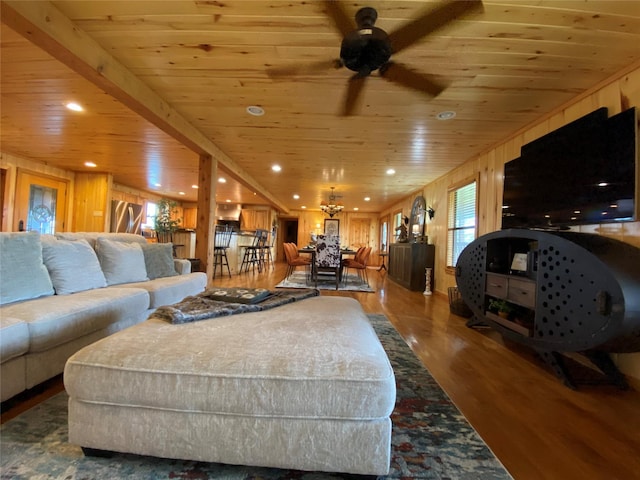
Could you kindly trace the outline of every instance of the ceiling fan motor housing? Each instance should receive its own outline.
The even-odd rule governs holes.
[[[351,70],[366,75],[378,69],[388,61],[392,53],[392,47],[387,34],[383,30],[376,27],[370,26],[352,32],[343,39],[341,46],[340,57],[344,65]]]

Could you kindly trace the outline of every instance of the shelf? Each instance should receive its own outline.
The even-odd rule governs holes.
[[[508,320],[501,317],[488,311],[484,315],[489,319],[513,331],[525,336],[530,337],[532,336],[532,330],[520,325],[513,321]]]

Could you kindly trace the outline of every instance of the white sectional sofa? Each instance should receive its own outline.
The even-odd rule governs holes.
[[[150,244],[140,235],[109,233],[62,233],[52,236],[29,232],[2,232],[0,238],[0,399],[4,401],[61,373],[68,358],[81,348],[115,332],[144,321],[157,307],[175,303],[187,296],[199,293],[206,287],[206,274],[199,272],[191,273],[191,264],[188,260],[172,259],[172,244]]]

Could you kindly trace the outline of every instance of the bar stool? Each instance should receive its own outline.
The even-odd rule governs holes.
[[[261,250],[265,244],[268,231],[261,229],[257,229],[251,245],[245,247],[243,258],[240,269],[240,272],[244,271],[248,273],[250,265],[254,272],[257,265],[259,271],[261,273],[262,269]]]
[[[213,278],[215,278],[217,267],[220,266],[221,273],[222,275],[224,266],[227,267],[229,277],[231,278],[231,274],[227,254],[227,249],[229,248],[232,232],[232,228],[227,225],[215,225],[214,248],[214,263]]]
[[[262,248],[261,253],[262,262],[266,269],[270,263],[273,269],[275,267],[273,260],[272,252],[274,244],[276,237],[276,230],[275,228],[270,232],[268,232],[269,236],[267,241],[265,241],[265,246]]]

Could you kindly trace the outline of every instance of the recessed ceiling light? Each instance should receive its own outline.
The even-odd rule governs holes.
[[[159,183],[155,183],[154,186],[156,187],[160,187],[163,186]]]
[[[65,105],[67,109],[78,112],[82,112],[84,110],[83,107],[78,104],[74,102],[70,102]]]
[[[293,198],[297,200],[301,198],[300,197],[298,194],[294,194],[293,197]]]
[[[371,201],[370,200],[370,197],[364,197],[364,201],[367,202]]]
[[[185,195],[185,192],[181,191],[177,193],[180,195]]]
[[[448,120],[452,119],[456,116],[456,112],[454,111],[442,111],[437,114],[436,117],[439,120]]]
[[[246,109],[247,113],[254,116],[261,116],[265,113],[264,109],[258,106],[248,106]]]
[[[229,199],[224,200],[228,203],[229,203],[232,201]]]
[[[307,208],[304,204],[303,206],[302,204],[301,209],[306,209]]]
[[[198,189],[199,187],[199,186],[195,184],[193,185],[192,186],[193,189]]]
[[[83,164],[87,167],[93,168],[98,167],[96,166],[98,165],[93,162],[88,161]]]
[[[386,174],[391,175],[393,175],[397,172],[394,169],[390,168],[388,170],[387,168]]]
[[[358,207],[354,207],[353,209],[354,211],[358,211],[360,209]]]
[[[280,172],[282,169],[283,168],[279,165],[276,164],[271,167],[272,171],[276,172]]]
[[[225,183],[227,182],[225,178],[223,177],[219,177],[218,182],[221,183]]]

